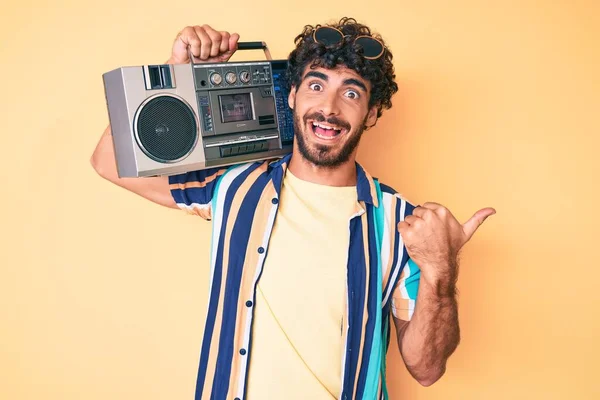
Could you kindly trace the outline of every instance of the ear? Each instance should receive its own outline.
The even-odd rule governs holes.
[[[367,117],[366,124],[367,127],[371,127],[376,124],[377,118],[377,108],[378,107],[374,106],[369,110]]]
[[[296,90],[295,86],[292,86],[288,97],[288,104],[291,109],[294,109],[295,105],[295,102]]]

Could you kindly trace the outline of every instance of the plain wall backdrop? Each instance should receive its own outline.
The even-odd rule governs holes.
[[[494,206],[497,210],[463,250],[459,283],[462,343],[449,361],[447,374],[431,388],[421,388],[407,373],[394,342],[390,349],[388,376],[392,399],[600,399],[598,379],[600,351],[598,227],[599,223],[600,1],[408,1],[230,2],[101,1],[26,1],[3,3],[0,19],[2,236],[0,258],[0,399],[192,399],[207,301],[210,223],[154,204],[98,178],[88,161],[108,121],[101,74],[122,66],[160,63],[168,59],[175,34],[186,25],[204,24],[241,34],[242,40],[266,40],[275,58],[286,58],[303,26],[353,16],[384,36],[393,52],[399,89],[392,106],[362,140],[359,161],[373,174],[415,203],[442,202],[463,222],[481,207]],[[232,60],[263,59],[262,52],[239,53]]]

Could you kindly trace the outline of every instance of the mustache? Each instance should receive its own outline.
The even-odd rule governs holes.
[[[317,122],[325,122],[332,125],[339,127],[348,131],[350,131],[351,127],[349,123],[341,119],[334,116],[329,118],[325,118],[320,112],[316,112],[311,114],[307,115],[303,118],[305,123],[309,120],[313,120]]]

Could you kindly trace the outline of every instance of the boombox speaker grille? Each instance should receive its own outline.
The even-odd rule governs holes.
[[[150,99],[139,111],[136,126],[139,143],[146,154],[155,160],[161,162],[172,162],[180,159],[190,153],[196,143],[197,135],[197,124],[192,109],[184,102],[171,96],[161,96]]]

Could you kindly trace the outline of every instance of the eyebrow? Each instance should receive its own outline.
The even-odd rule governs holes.
[[[343,84],[346,85],[350,85],[355,86],[361,89],[366,93],[367,93],[367,88],[365,84],[358,80],[353,78],[349,78],[349,79],[344,80]],[[321,79],[326,82],[328,81],[328,76],[325,74],[320,72],[314,71],[309,71],[304,77],[303,81],[304,80],[310,77]]]
[[[365,85],[361,82],[358,80],[351,78],[350,79],[346,79],[344,82],[344,85],[352,85],[356,86],[360,88],[366,93],[367,93],[367,89]]]

